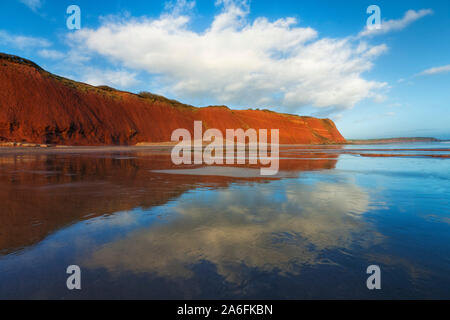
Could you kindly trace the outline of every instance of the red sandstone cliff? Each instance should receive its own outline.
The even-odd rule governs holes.
[[[17,57],[0,53],[0,140],[9,141],[70,145],[132,145],[142,142],[169,142],[174,129],[183,128],[193,131],[193,124],[195,120],[203,121],[204,128],[231,129],[280,129],[280,144],[321,144],[344,143],[344,139],[331,120],[280,114],[268,111],[260,111],[250,110],[236,111],[223,107],[196,108],[155,95],[147,94],[142,96],[105,87],[96,87],[59,77],[47,72],[30,61]]]

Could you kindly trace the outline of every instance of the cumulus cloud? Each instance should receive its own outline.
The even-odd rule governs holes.
[[[43,3],[43,1],[41,0],[19,0],[19,1],[27,6],[34,11],[35,11],[41,7]]]
[[[20,49],[24,49],[34,47],[48,47],[52,45],[48,40],[41,38],[19,35],[14,35],[0,29],[0,41],[2,44],[11,46]]]
[[[192,17],[186,14],[178,14],[177,10],[163,13],[158,19],[111,17],[103,20],[97,29],[85,28],[68,36],[70,41],[75,44],[79,51],[98,54],[123,67],[143,71],[156,76],[161,86],[161,93],[173,95],[182,100],[198,104],[208,103],[227,104],[235,106],[281,107],[283,111],[295,112],[305,105],[332,110],[350,108],[363,99],[380,97],[382,90],[388,84],[365,79],[362,75],[373,67],[373,60],[388,49],[384,44],[376,46],[356,41],[351,37],[338,39],[319,37],[318,32],[312,28],[298,26],[297,19],[288,17],[270,22],[265,16],[249,21],[250,7],[246,1],[219,0],[217,4],[222,6],[221,12],[216,15],[208,28],[200,33],[189,27]]]
[[[387,33],[393,31],[397,31],[401,30],[405,28],[412,23],[426,16],[433,14],[433,11],[430,9],[423,9],[418,11],[412,10],[408,10],[405,14],[403,18],[397,20],[393,20],[383,21],[380,28],[371,28],[367,27],[358,35],[361,37],[378,35]]]
[[[428,69],[420,73],[419,75],[434,75],[436,74],[450,72],[450,65],[446,65],[444,66],[436,67]]]

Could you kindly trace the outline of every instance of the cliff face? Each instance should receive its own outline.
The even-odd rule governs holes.
[[[141,96],[104,87],[96,87],[62,78],[51,74],[29,61],[18,57],[0,54],[0,140],[9,141],[70,145],[132,145],[142,142],[170,142],[172,132],[180,127],[193,131],[194,120],[202,121],[205,129],[216,128],[225,133],[225,129],[280,129],[280,144],[321,144],[344,143],[344,139],[331,120],[280,114],[268,111],[258,111],[252,110],[234,111],[224,107],[197,108],[151,94]]]

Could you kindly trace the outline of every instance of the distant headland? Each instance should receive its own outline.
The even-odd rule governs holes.
[[[403,143],[428,142],[438,142],[443,141],[438,139],[429,137],[401,137],[399,138],[395,138],[373,139],[369,139],[347,140],[347,144],[361,145],[374,144],[382,144]]]

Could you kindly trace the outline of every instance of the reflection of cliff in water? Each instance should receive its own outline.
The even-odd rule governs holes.
[[[268,179],[206,176],[197,176],[157,174],[151,171],[179,168],[172,165],[169,153],[141,152],[130,154],[84,154],[75,155],[59,154],[11,155],[0,157],[0,200],[2,204],[0,215],[0,254],[8,254],[35,244],[57,230],[77,222],[139,207],[148,208],[164,204],[189,190],[202,186],[214,188],[224,188],[235,182],[242,183],[253,181],[263,182]],[[319,155],[298,156],[294,159],[280,160],[280,170],[290,172],[293,176],[302,171],[329,169],[335,168],[338,155],[319,154]]]

